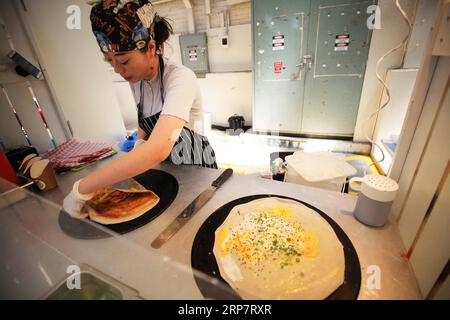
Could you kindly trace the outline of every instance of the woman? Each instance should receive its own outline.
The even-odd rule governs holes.
[[[114,67],[114,71],[130,82],[137,104],[139,128],[135,148],[130,152],[115,160],[75,183],[71,193],[65,198],[63,207],[72,217],[83,218],[87,215],[80,212],[84,202],[91,199],[96,190],[132,177],[148,170],[165,160],[178,164],[191,164],[216,169],[215,155],[206,137],[200,135],[202,108],[200,90],[194,73],[186,67],[174,64],[162,57],[165,42],[173,31],[170,24],[155,13],[150,3],[146,0],[104,0],[94,2],[91,12],[92,29],[106,61]]]

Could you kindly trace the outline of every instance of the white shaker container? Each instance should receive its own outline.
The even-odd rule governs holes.
[[[355,218],[364,224],[375,227],[381,227],[386,223],[391,207],[397,193],[399,186],[395,181],[385,176],[375,175],[371,174],[361,178],[357,177],[350,179],[350,184],[352,185],[352,189],[359,191],[358,197],[354,213]],[[357,182],[361,182],[360,187],[355,186]]]

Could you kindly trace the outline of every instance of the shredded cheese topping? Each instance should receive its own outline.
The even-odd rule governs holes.
[[[303,257],[313,257],[317,255],[319,248],[319,241],[315,232],[311,230],[305,230],[302,225],[294,220],[291,208],[284,206],[275,206],[273,207],[260,207],[246,215],[241,223],[232,229],[228,228],[219,230],[218,236],[218,240],[221,245],[220,255],[223,257],[228,255],[234,253],[241,263],[251,266],[256,266],[270,259],[274,261],[282,269],[300,262]]]

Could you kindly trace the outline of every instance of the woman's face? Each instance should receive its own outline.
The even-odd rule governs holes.
[[[144,79],[152,79],[156,75],[157,69],[156,67],[158,59],[157,60],[154,54],[153,45],[149,43],[149,49],[144,53],[138,50],[134,50],[123,53],[111,53],[113,52],[103,53],[104,60],[110,63],[116,73],[120,74],[126,81],[134,83]]]

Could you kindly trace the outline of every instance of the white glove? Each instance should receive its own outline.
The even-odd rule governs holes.
[[[135,141],[133,149],[134,148],[135,148],[140,145],[146,142],[146,140],[140,139],[139,139]]]
[[[86,218],[88,215],[88,213],[82,213],[81,210],[86,201],[91,199],[94,195],[93,193],[89,194],[80,194],[78,190],[78,185],[79,187],[80,180],[74,183],[72,190],[66,197],[63,202],[63,209],[71,216],[75,218],[82,219]]]

